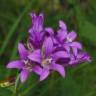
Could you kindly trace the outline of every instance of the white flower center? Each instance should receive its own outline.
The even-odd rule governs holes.
[[[42,65],[44,67],[45,67],[51,63],[52,62],[52,58],[47,59],[43,60]]]
[[[33,47],[31,43],[27,41],[27,48],[32,52],[33,51]]]
[[[31,72],[33,67],[33,63],[32,65],[31,62],[28,60],[24,60],[24,65],[25,63],[24,68],[30,71]]]
[[[68,42],[72,42],[72,39],[67,37]]]

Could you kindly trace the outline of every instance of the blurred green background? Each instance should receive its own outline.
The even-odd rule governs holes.
[[[28,28],[30,27],[31,23],[31,19],[29,15],[30,12],[34,12],[38,13],[43,12],[45,16],[45,26],[51,26],[55,29],[59,28],[58,27],[58,20],[62,19],[63,20],[65,21],[68,26],[68,30],[70,31],[75,29],[78,35],[78,38],[83,45],[85,50],[90,54],[92,58],[92,64],[84,63],[74,68],[67,68],[66,71],[66,78],[61,78],[57,73],[53,73],[55,74],[49,76],[45,81],[41,82],[38,81],[38,76],[34,75],[34,74],[29,77],[25,84],[20,84],[17,91],[17,95],[14,95],[14,85],[9,87],[4,88],[0,87],[0,96],[96,96],[96,0],[0,0],[0,80],[4,80],[6,78],[10,76],[17,76],[18,71],[16,70],[12,70],[6,69],[6,64],[11,60],[17,59],[18,58],[17,45],[19,41],[25,41],[26,43],[26,39],[28,35]]]

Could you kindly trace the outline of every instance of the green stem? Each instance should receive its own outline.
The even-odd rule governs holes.
[[[14,90],[13,91],[13,95],[11,96],[19,96],[17,95],[18,93],[18,89],[17,89],[19,85],[19,81],[20,75],[18,75],[15,82]]]

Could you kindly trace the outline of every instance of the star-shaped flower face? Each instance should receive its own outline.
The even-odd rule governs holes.
[[[37,54],[33,54],[33,53],[28,56],[30,60],[34,61],[34,57],[36,57],[36,58],[39,57],[41,61],[42,62],[39,62],[43,69],[41,74],[40,75],[40,81],[44,80],[49,74],[52,70],[54,71],[58,71],[63,78],[65,75],[65,71],[63,66],[59,64],[56,64],[56,61],[61,58],[69,58],[69,54],[67,52],[63,51],[53,52],[54,46],[53,47],[53,42],[51,37],[47,37],[44,42],[42,49],[41,51],[40,49],[41,53],[42,54],[38,54],[38,57]]]
[[[29,74],[31,73],[29,72],[33,72],[32,71],[38,74],[40,74],[42,69],[41,68],[39,65],[37,65],[33,62],[28,59],[28,55],[31,53],[27,50],[26,50],[22,43],[19,43],[18,45],[18,49],[20,57],[20,59],[15,61],[13,61],[9,63],[8,62],[7,68],[16,68],[22,71],[20,73],[20,78],[21,82],[23,82],[27,79]],[[37,50],[34,50],[34,52],[37,52]],[[34,61],[35,61],[35,60],[34,59]],[[38,61],[39,61],[39,60],[38,59]],[[38,70],[37,71],[37,69],[38,69]]]
[[[72,50],[74,55],[77,55],[78,54],[78,50],[82,50],[82,46],[81,43],[80,43],[76,41],[75,40],[77,36],[76,32],[72,31],[68,33],[67,27],[65,23],[63,21],[59,21],[59,25],[60,29],[58,30],[57,35],[55,39],[58,46],[57,48],[63,47],[61,48],[63,48],[68,52],[70,53],[71,52],[71,48]]]

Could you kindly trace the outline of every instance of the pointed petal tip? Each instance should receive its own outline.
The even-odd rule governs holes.
[[[41,13],[38,15],[41,16],[43,18],[45,16],[43,15],[45,14]]]
[[[53,70],[58,72],[62,77],[65,77],[65,70],[63,66],[58,64],[53,64],[52,68]]]
[[[27,70],[22,70],[20,74],[20,79],[23,84],[27,79],[29,75],[29,71]]]
[[[28,51],[20,41],[18,44],[18,48],[19,54],[21,59],[25,59],[27,57],[28,53]]]
[[[23,63],[19,60],[17,60],[15,61],[10,62],[5,66],[8,68],[14,68],[21,69],[23,67]]]
[[[71,31],[67,36],[67,38],[70,42],[70,40],[73,41],[76,39],[77,35],[78,34],[74,31]]]
[[[18,48],[19,47],[23,45],[20,41],[18,44]]]
[[[28,14],[32,17],[36,17],[37,15],[43,17],[44,15],[44,13],[43,12],[39,14],[34,13],[36,12],[31,12]]]
[[[53,36],[54,35],[54,31],[51,27],[47,27],[46,29],[45,27],[45,31],[50,35],[48,36]]]
[[[40,82],[44,80],[42,79],[41,77],[39,80]]]
[[[10,65],[8,64],[7,63],[6,68],[10,68]]]
[[[29,14],[32,18],[36,16],[35,12],[30,12]]]
[[[64,21],[60,20],[59,21],[59,27],[65,30],[67,30],[67,27]]]
[[[74,53],[77,53],[79,48],[80,51],[81,50],[83,49],[82,44],[79,42],[75,42],[77,41],[73,42],[72,42],[70,46],[72,47]]]
[[[39,81],[41,81],[45,80],[48,76],[50,72],[48,71],[50,70],[44,69],[43,68],[41,75],[40,73],[40,77]]]

